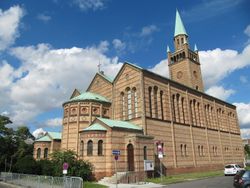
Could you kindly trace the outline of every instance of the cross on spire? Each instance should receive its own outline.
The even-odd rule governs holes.
[[[101,64],[99,59],[99,62],[97,66],[98,67],[98,71],[100,74],[101,70],[100,71]]]

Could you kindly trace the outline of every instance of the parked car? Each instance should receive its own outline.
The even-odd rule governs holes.
[[[225,176],[230,175],[234,175],[239,171],[243,170],[245,169],[241,167],[237,164],[229,164],[225,166],[224,170],[224,174]]]
[[[234,187],[237,188],[250,188],[250,171],[248,170],[242,170],[238,172],[234,177]]]

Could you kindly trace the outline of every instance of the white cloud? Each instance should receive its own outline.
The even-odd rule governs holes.
[[[153,33],[160,30],[159,29],[156,25],[151,25],[143,27],[139,35],[139,36],[144,37],[149,36]]]
[[[44,14],[38,14],[37,17],[37,19],[42,21],[46,23],[47,22],[51,20],[51,16]]]
[[[27,123],[34,119],[39,114],[58,107],[61,108],[62,103],[68,100],[74,88],[86,89],[86,88],[97,71],[97,66],[100,60],[102,64],[102,70],[108,75],[115,76],[122,64],[118,62],[118,57],[110,58],[103,54],[108,50],[108,41],[102,41],[99,45],[90,47],[82,48],[73,47],[68,49],[53,49],[49,44],[40,44],[36,46],[18,47],[11,49],[11,55],[20,60],[21,64],[19,68],[15,69],[9,64],[7,62],[0,64],[0,70],[9,70],[7,71],[3,71],[9,79],[0,76],[0,83],[4,83],[4,88],[0,90],[0,100],[1,104],[0,108],[0,112],[9,111],[11,120],[17,125]]]
[[[90,9],[94,10],[94,11],[96,10],[105,8],[105,1],[107,0],[73,0],[73,3],[77,5],[82,11],[86,11]]]
[[[237,111],[240,124],[241,128],[243,128],[250,127],[250,103],[233,103],[236,107],[237,105]]]
[[[236,70],[241,69],[245,67],[250,65],[250,45],[248,45],[243,49],[244,50],[240,53],[234,50],[222,50],[218,48],[213,50],[203,51],[199,51],[201,66],[202,73],[203,75],[203,79],[205,83],[206,88],[208,88],[216,84],[231,73]]]
[[[249,37],[250,37],[250,25],[248,25],[244,31],[245,34]]]
[[[46,132],[47,131],[45,131],[41,128],[36,129],[35,131],[33,131],[32,135],[36,138],[43,136]]]
[[[21,7],[17,6],[14,6],[5,11],[4,12],[1,8],[0,11],[0,51],[4,50],[10,46],[10,45],[14,44],[15,40],[19,35],[18,30],[19,24],[20,26],[20,21],[24,14],[24,12]]]
[[[53,119],[48,119],[45,124],[49,127],[57,127],[62,125],[62,118],[55,118]]]
[[[113,45],[116,51],[117,50],[119,52],[120,52],[124,51],[126,47],[126,43],[121,41],[120,39],[114,39],[112,42]]]
[[[169,60],[165,59],[161,61],[159,61],[161,62],[157,64],[152,68],[148,70],[156,73],[164,77],[169,77],[168,61]]]
[[[225,89],[221,86],[214,86],[210,87],[207,91],[206,89],[206,93],[217,98],[222,99],[220,100],[225,100],[229,98],[231,95],[235,93],[235,91],[231,89],[225,90],[227,89]]]

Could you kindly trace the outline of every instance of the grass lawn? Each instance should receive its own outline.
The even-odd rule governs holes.
[[[187,181],[191,180],[200,179],[211,177],[222,176],[224,175],[222,170],[220,171],[214,171],[206,172],[192,173],[180,174],[176,175],[164,176],[162,177],[162,181],[161,183],[161,178],[157,178],[147,179],[148,182],[150,182],[164,184],[168,184],[180,182]]]
[[[87,188],[107,188],[107,186],[101,185],[94,182],[84,182],[84,186],[82,187]]]

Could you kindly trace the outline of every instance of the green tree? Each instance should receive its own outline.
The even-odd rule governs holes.
[[[69,164],[68,173],[69,176],[78,176],[83,178],[83,180],[88,180],[88,181],[93,179],[92,172],[93,167],[92,164],[86,161],[80,160],[77,159],[77,156],[75,152],[70,150],[66,151],[57,151],[51,154],[52,161],[54,165],[54,175],[57,176],[62,176],[63,164],[65,162],[67,162]]]
[[[249,145],[245,145],[244,148],[246,159],[247,157],[247,160],[250,155],[250,149]]]

